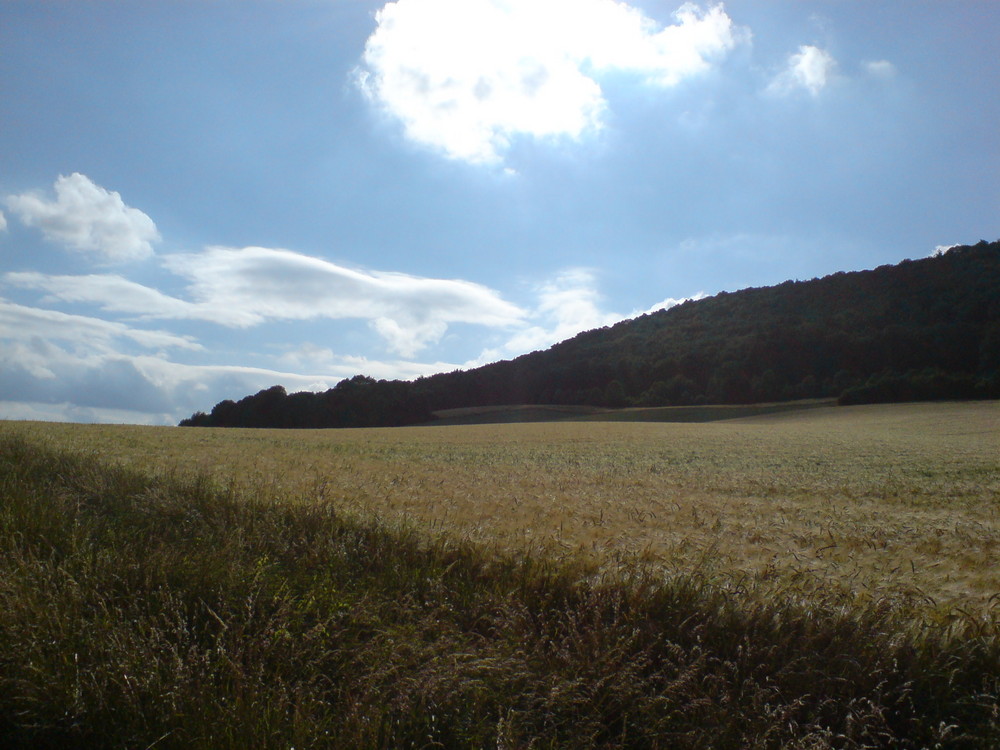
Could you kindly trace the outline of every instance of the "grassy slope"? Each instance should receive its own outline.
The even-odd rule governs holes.
[[[54,451],[5,430],[0,449],[0,746],[17,747],[275,748],[280,747],[658,747],[663,748],[992,747],[1000,727],[1000,632],[990,620],[956,620],[947,628],[915,628],[903,611],[886,602],[853,609],[834,601],[803,606],[718,591],[696,577],[608,579],[582,564],[485,552],[474,545],[424,541],[409,530],[344,517],[333,502],[275,501],[266,488],[222,489],[206,479],[154,478],[83,456]]]

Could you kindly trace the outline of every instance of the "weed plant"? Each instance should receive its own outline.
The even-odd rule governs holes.
[[[720,589],[698,575],[666,575],[639,568],[612,575],[584,562],[493,550],[342,512],[335,499],[275,497],[266,486],[223,486],[208,476],[158,476],[54,448],[10,429],[0,432],[0,746],[40,748],[821,748],[995,748],[1000,737],[1000,630],[995,619],[969,616],[940,626],[914,623],[907,608],[887,600],[856,606],[836,597],[789,601]]]

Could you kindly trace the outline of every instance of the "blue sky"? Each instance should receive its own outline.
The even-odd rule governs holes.
[[[687,298],[929,256],[937,247],[1000,238],[1000,5],[990,2],[833,2],[733,0],[722,5],[600,0],[249,0],[0,2],[0,418],[167,424],[279,382],[290,390],[325,389],[354,374],[406,379],[510,357]]]

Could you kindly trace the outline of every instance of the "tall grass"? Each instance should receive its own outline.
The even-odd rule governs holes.
[[[29,441],[12,430],[0,435],[0,747],[242,748],[476,748],[633,747],[646,748],[994,748],[1000,735],[1000,628],[993,618],[957,618],[944,627],[915,626],[902,605],[882,601],[859,609],[837,599],[787,602],[717,589],[695,574],[668,577],[638,570],[610,577],[583,563],[498,552],[342,514],[334,499],[305,503],[271,497],[262,489],[223,487],[205,478],[155,477]]]

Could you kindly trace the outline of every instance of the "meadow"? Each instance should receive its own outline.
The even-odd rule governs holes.
[[[223,430],[23,423],[0,424],[0,745],[14,747],[300,748],[304,747],[993,748],[1000,736],[1000,402],[812,408],[709,423],[568,422],[328,431]]]

